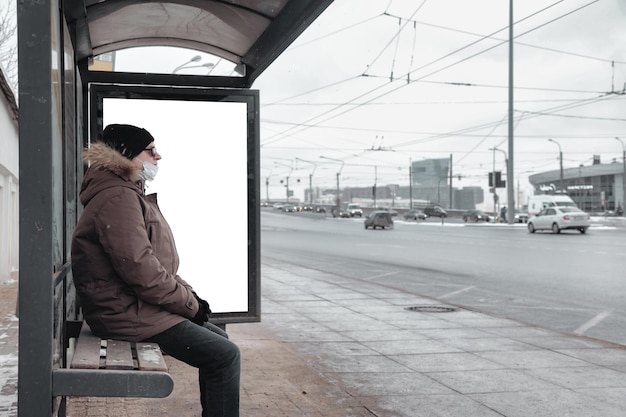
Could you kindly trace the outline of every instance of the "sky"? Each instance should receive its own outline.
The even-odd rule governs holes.
[[[487,188],[487,174],[494,168],[506,172],[505,159],[509,152],[509,45],[508,40],[509,2],[502,0],[386,0],[362,0],[358,2],[337,0],[258,78],[253,87],[261,92],[261,174],[269,183],[269,198],[285,198],[284,181],[288,175],[295,197],[302,199],[312,173],[314,186],[334,188],[339,169],[341,186],[370,186],[376,183],[409,185],[409,162],[426,158],[453,158],[454,187],[477,186]],[[514,2],[513,92],[513,155],[515,183],[529,194],[528,174],[559,169],[559,146],[565,168],[591,164],[593,155],[600,155],[602,162],[621,161],[623,147],[614,137],[626,142],[626,0],[578,0],[556,1],[523,0]]]

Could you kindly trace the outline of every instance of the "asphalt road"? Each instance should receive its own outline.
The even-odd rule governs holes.
[[[529,234],[523,225],[464,225],[459,220],[450,219],[443,224],[437,219],[415,222],[396,221],[393,230],[364,230],[362,219],[340,219],[307,213],[284,213],[264,208],[261,217],[261,251],[264,256],[353,278],[356,286],[361,281],[374,282],[438,300],[442,303],[458,305],[500,317],[505,317],[568,333],[574,333],[626,345],[626,228],[608,226],[595,222],[586,235],[565,231],[560,234],[543,233]]]

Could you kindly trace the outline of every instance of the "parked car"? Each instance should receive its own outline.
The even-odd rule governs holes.
[[[529,218],[527,211],[516,210],[514,217],[514,222],[517,223],[527,223]]]
[[[404,213],[403,217],[407,220],[424,220],[428,217],[427,216],[422,210],[416,209],[411,209]]]
[[[481,210],[468,210],[462,214],[462,218],[464,222],[490,222],[491,218],[488,214]]]
[[[529,218],[527,227],[530,233],[534,233],[538,230],[550,230],[557,235],[561,230],[570,229],[578,230],[581,234],[585,234],[590,225],[590,217],[588,213],[584,212],[576,207],[563,207],[555,206],[553,207],[547,207],[542,210],[535,216]]]
[[[438,206],[430,206],[425,208],[424,207],[424,212],[427,216],[431,217],[438,217],[443,218],[447,217],[447,212],[442,208]]]
[[[381,211],[373,211],[365,218],[364,225],[365,229],[370,228],[375,229],[379,227],[383,229],[387,228],[393,228],[393,219],[389,211],[379,210]]]

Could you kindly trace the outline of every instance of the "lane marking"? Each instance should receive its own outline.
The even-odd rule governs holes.
[[[600,313],[590,320],[576,329],[573,334],[582,335],[587,331],[598,324],[606,318],[612,314],[613,310],[608,310],[610,311],[605,311]]]
[[[401,272],[399,271],[395,271],[397,272],[391,272],[377,275],[364,278],[366,280],[371,280],[397,274]]]
[[[467,292],[475,288],[477,286],[471,286],[467,287],[442,295],[441,298],[448,298],[456,295],[462,293]]]

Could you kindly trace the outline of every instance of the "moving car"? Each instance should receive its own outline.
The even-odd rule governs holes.
[[[557,235],[561,230],[572,229],[578,230],[581,234],[585,234],[590,225],[590,217],[588,213],[584,212],[576,207],[563,207],[556,206],[552,207],[547,207],[542,210],[535,216],[531,217],[528,221],[528,229],[531,234],[538,230],[550,230]]]
[[[424,212],[418,209],[411,209],[404,213],[403,217],[407,220],[424,220],[428,217],[427,216]]]
[[[462,214],[462,218],[464,222],[479,222],[481,221],[488,222],[492,219],[491,218],[488,214],[481,210],[468,210]]]
[[[356,217],[354,216],[362,217],[363,213],[363,211],[359,204],[353,203],[347,203],[343,209],[342,207],[342,211],[347,213],[350,217]]]
[[[388,227],[393,229],[393,220],[391,214],[387,211],[379,210],[381,211],[373,211],[365,218],[364,225],[365,229],[371,228],[375,229],[379,227],[383,229]]]
[[[333,207],[332,209],[331,207],[331,213],[333,217],[345,218],[349,218],[351,216],[350,215],[346,210],[342,209],[341,208],[338,212],[337,209],[337,207]]]
[[[442,208],[438,206],[430,206],[425,208],[424,209],[424,213],[428,216],[444,218],[447,217],[447,212]]]

